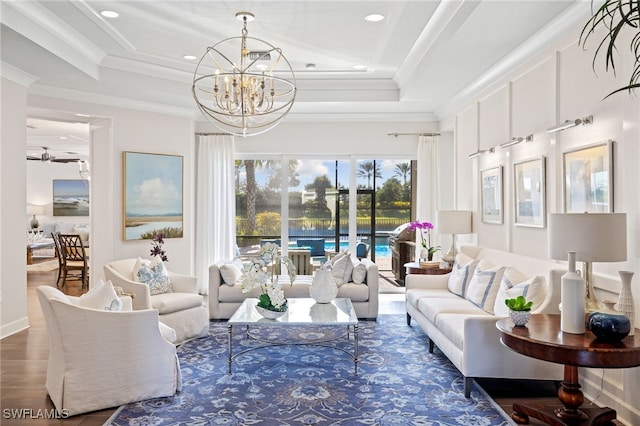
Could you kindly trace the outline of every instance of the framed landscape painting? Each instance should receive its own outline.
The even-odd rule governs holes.
[[[564,213],[613,213],[613,189],[612,185],[613,151],[613,141],[592,145],[563,153],[563,164],[564,180],[563,184],[564,206]]]
[[[89,187],[86,181],[79,179],[75,180],[71,179],[53,179],[53,216],[89,216]]]
[[[151,239],[157,234],[163,234],[165,238],[181,238],[183,234],[183,157],[175,155],[130,152],[124,151],[123,156],[123,224],[123,240]]]
[[[543,228],[545,224],[545,158],[541,157],[533,160],[520,162],[514,164],[514,182],[515,216],[514,221],[517,226],[539,227]]]
[[[503,224],[503,203],[502,166],[497,167],[481,171],[481,177],[480,181],[481,187],[481,219],[483,223],[499,224]]]

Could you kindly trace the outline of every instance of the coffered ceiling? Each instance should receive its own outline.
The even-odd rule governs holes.
[[[2,28],[1,53],[3,74],[18,73],[30,79],[29,93],[181,115],[204,121],[191,96],[191,85],[197,60],[184,59],[185,54],[201,58],[206,48],[226,38],[240,36],[242,24],[234,17],[237,11],[250,11],[257,18],[248,25],[249,36],[262,39],[282,49],[294,69],[298,87],[296,101],[286,121],[433,121],[447,116],[478,90],[545,48],[557,38],[576,31],[589,17],[590,1],[548,0],[493,0],[481,1],[391,0],[203,1],[199,0],[161,1],[3,1],[0,17]],[[383,14],[384,20],[369,23],[364,17],[373,13]],[[99,13],[105,10],[116,11],[120,17],[108,19]]]

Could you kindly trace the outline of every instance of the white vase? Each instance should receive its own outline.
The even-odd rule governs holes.
[[[568,272],[563,275],[561,279],[561,331],[573,334],[585,334],[585,306],[586,288],[585,283],[581,276],[576,273],[576,252],[568,252]]]
[[[309,290],[310,296],[318,303],[330,303],[336,296],[338,292],[338,288],[332,276],[332,271],[319,269],[315,273],[312,283]]]
[[[429,253],[428,249],[423,247],[420,252],[420,259],[422,259],[427,260],[429,256]]]
[[[630,271],[619,271],[619,275],[621,279],[622,284],[617,303],[614,307],[616,310],[621,312],[628,317],[631,325],[631,329],[629,335],[634,335],[634,302],[631,287],[631,283],[634,273]]]

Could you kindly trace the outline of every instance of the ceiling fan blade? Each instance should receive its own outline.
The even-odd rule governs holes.
[[[51,162],[62,163],[67,163],[78,162],[81,160],[77,158],[55,158],[51,160]]]
[[[26,157],[27,160],[32,160],[41,161],[41,157],[37,157],[28,155]]]

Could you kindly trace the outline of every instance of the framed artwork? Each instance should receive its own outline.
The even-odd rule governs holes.
[[[183,234],[183,157],[175,155],[130,152],[124,151],[123,159],[123,240],[151,239],[157,234],[162,233],[165,238],[182,238]]]
[[[514,221],[517,226],[537,227],[541,228],[545,227],[545,156],[540,158],[514,163],[514,188],[515,212]]]
[[[89,187],[86,181],[81,179],[73,180],[63,180],[53,179],[53,216],[89,216]]]
[[[483,223],[499,224],[503,224],[503,195],[502,172],[502,167],[500,166],[494,168],[483,170],[481,172],[480,185],[481,183],[481,219]]]
[[[609,213],[613,212],[613,188],[612,184],[613,156],[613,141],[609,141],[592,145],[563,153],[563,172],[564,176],[563,183],[564,213]]]

